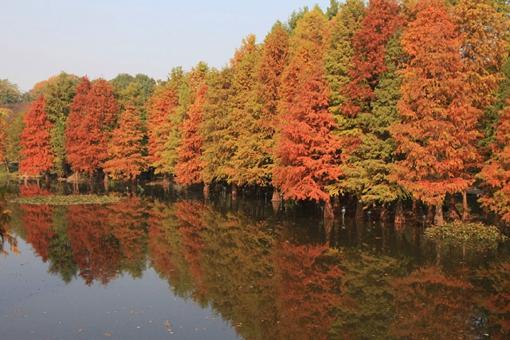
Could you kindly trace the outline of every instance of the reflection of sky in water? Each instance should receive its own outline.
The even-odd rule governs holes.
[[[0,339],[47,339],[59,338],[68,339],[81,338],[86,339],[108,337],[120,339],[167,338],[173,334],[175,338],[196,339],[228,339],[237,338],[235,331],[210,308],[202,308],[191,300],[175,296],[168,288],[168,283],[160,279],[153,269],[147,269],[143,274],[143,279],[133,279],[128,274],[115,279],[106,286],[97,283],[87,286],[80,278],[65,284],[57,275],[48,275],[48,266],[33,255],[31,247],[19,239],[20,255],[0,258],[0,332]]]

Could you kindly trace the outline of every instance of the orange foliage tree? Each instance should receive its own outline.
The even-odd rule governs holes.
[[[73,170],[77,173],[87,170],[88,166],[84,157],[82,157],[82,149],[88,137],[86,114],[88,94],[90,90],[91,86],[90,82],[87,77],[83,77],[77,87],[75,96],[71,105],[70,113],[66,123],[65,138],[65,144],[67,159]]]
[[[402,47],[409,56],[409,60],[403,72],[402,96],[398,106],[402,121],[394,125],[391,130],[396,143],[400,160],[396,162],[393,173],[393,178],[416,198],[427,204],[436,206],[435,224],[444,224],[442,208],[446,193],[462,192],[472,183],[462,175],[479,155],[473,144],[479,135],[475,128],[478,117],[478,110],[474,109],[466,99],[462,73],[463,67],[460,54],[461,39],[456,26],[452,20],[444,3],[438,0],[423,0],[417,3],[415,20],[411,22],[402,37]]]
[[[337,160],[337,143],[332,134],[334,123],[332,115],[328,110],[329,90],[325,79],[324,60],[324,51],[327,40],[327,21],[320,9],[316,8],[300,19],[291,40],[291,55],[289,64],[283,75],[281,90],[280,113],[280,121],[276,149],[276,163],[273,175],[273,184],[280,189],[287,199],[312,200],[330,202],[330,196],[325,187],[332,181],[336,180],[339,175]]]
[[[493,154],[490,160],[486,163],[481,172],[480,176],[491,189],[490,195],[481,199],[483,205],[490,210],[501,215],[504,221],[510,222],[510,101],[508,106],[502,113],[497,127],[495,139],[492,146],[493,150]]]
[[[184,120],[182,128],[182,139],[181,144],[178,148],[178,162],[176,166],[176,183],[183,185],[190,185],[202,182],[202,172],[203,168],[202,153],[202,147],[203,139],[200,132],[200,126],[202,122],[204,106],[206,100],[207,90],[207,86],[204,82],[199,88],[195,98],[194,103],[190,106],[187,118]]]
[[[399,8],[398,3],[394,0],[371,0],[365,12],[365,16],[361,23],[361,27],[355,34],[352,41],[354,52],[353,58],[351,62],[352,67],[349,73],[352,81],[342,90],[346,95],[346,101],[342,107],[342,111],[349,116],[354,116],[363,110],[369,110],[370,101],[374,98],[374,91],[379,82],[379,76],[387,70],[387,66],[385,62],[386,49],[386,45],[390,39],[401,25],[402,21],[399,15]]]
[[[163,156],[165,150],[165,146],[171,129],[170,116],[176,109],[178,105],[178,96],[175,90],[175,88],[167,84],[156,88],[155,92],[149,101],[148,106],[148,118],[147,122],[148,138],[148,157],[149,165],[154,168],[155,173],[168,175]]]
[[[7,128],[7,123],[5,117],[4,118],[3,112],[0,111],[0,163],[1,163],[5,162],[6,158],[6,138],[7,136],[6,132]]]
[[[24,118],[24,128],[21,137],[21,153],[20,172],[25,176],[37,176],[50,170],[53,165],[53,155],[50,140],[50,132],[52,125],[48,118],[44,109],[45,101],[43,96],[39,96],[32,104],[29,109]]]
[[[145,169],[146,165],[145,157],[143,155],[143,135],[142,130],[143,128],[140,114],[136,111],[134,106],[127,104],[125,110],[121,113],[118,126],[113,132],[108,148],[108,159],[104,165],[104,170],[108,175],[114,179],[127,180],[134,180]]]

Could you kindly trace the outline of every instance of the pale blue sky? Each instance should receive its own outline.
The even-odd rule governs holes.
[[[131,73],[145,73],[158,79],[164,79],[172,67],[180,65],[188,69],[201,60],[218,67],[226,64],[240,43],[242,38],[251,33],[256,34],[258,41],[262,40],[277,19],[285,21],[293,11],[306,5],[310,7],[317,3],[323,8],[327,7],[329,0],[222,0],[210,1],[117,0],[0,0],[0,29],[2,33],[0,55],[0,79],[6,78],[19,85],[22,90],[28,90],[37,82],[61,71],[82,75],[87,74],[90,78],[101,77],[109,79],[122,72]]]

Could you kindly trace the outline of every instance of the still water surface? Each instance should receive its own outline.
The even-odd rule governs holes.
[[[219,200],[207,203],[199,199],[168,199],[132,196],[109,206],[78,206],[58,207],[9,204],[12,215],[7,227],[0,264],[0,339],[261,339],[400,339],[507,339],[510,335],[510,258],[508,249],[500,249],[495,254],[473,256],[462,259],[451,254],[437,255],[434,246],[423,239],[421,228],[410,227],[399,230],[379,222],[340,220],[325,232],[320,219],[301,213],[274,213],[270,205],[263,202]]]

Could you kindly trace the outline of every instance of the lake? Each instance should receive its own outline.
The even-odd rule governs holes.
[[[233,201],[227,196],[206,202],[198,195],[167,195],[146,191],[142,194],[125,196],[120,202],[109,205],[49,206],[6,204],[12,215],[6,226],[0,260],[0,339],[329,339],[507,339],[510,335],[510,252],[507,246],[485,255],[461,255],[451,251],[440,251],[423,237],[423,228],[415,225],[400,228],[373,219],[367,210],[362,221],[353,220],[349,210],[345,217],[339,216],[333,225],[324,225],[319,213],[310,207],[289,207],[275,211],[267,199],[241,199]]]

